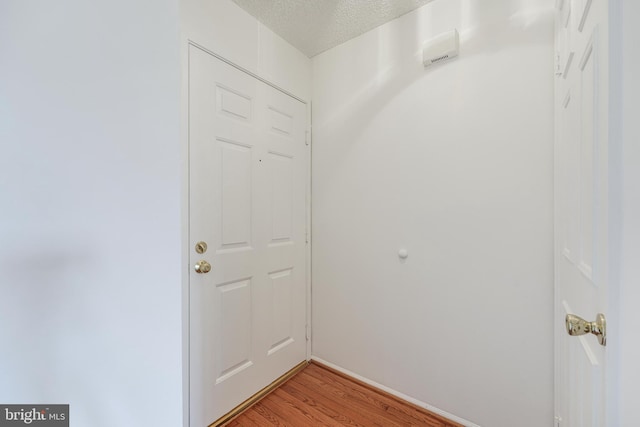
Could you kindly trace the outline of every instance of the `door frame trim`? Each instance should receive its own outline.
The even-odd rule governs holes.
[[[283,93],[291,97],[308,106],[310,102],[308,102],[303,99],[298,97],[290,92],[275,84],[267,80],[245,68],[233,62],[197,43],[189,39],[188,44],[197,48],[209,54],[231,66],[249,75]]]

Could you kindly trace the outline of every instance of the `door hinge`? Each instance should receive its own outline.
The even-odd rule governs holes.
[[[308,131],[305,131],[305,145],[309,146],[310,144],[310,131],[306,130]]]
[[[309,341],[310,339],[310,333],[309,326],[307,323],[305,326],[305,335],[306,341]]]
[[[555,54],[555,62],[554,66],[555,70],[554,71],[556,76],[560,76],[563,74],[561,70],[560,57],[560,53],[556,51]]]
[[[309,234],[307,230],[305,233],[305,243],[308,244],[309,242]]]
[[[561,427],[562,418],[558,416],[555,416],[554,418],[555,424],[554,422],[554,427]]]

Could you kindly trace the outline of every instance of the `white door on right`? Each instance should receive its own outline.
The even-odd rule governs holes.
[[[556,426],[569,427],[603,427],[606,423],[607,394],[607,352],[603,335],[606,331],[605,324],[594,322],[600,313],[606,317],[609,302],[608,293],[608,174],[608,83],[608,12],[609,2],[605,0],[557,0],[556,39],[557,63],[555,85],[555,120],[556,124],[555,163],[555,343],[555,406]],[[578,316],[587,321],[583,323],[576,317],[571,318],[570,326],[566,324],[567,315]]]

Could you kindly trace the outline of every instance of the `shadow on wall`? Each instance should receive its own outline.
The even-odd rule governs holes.
[[[72,402],[71,418],[90,419],[101,413],[115,414],[113,420],[134,420],[136,416],[129,401],[103,385],[115,379],[121,387],[130,387],[131,370],[141,370],[123,349],[138,352],[134,342],[128,341],[122,331],[139,330],[136,339],[145,343],[145,307],[139,307],[140,324],[127,323],[116,318],[130,307],[129,294],[122,292],[118,301],[109,295],[110,289],[96,286],[96,273],[108,282],[127,281],[133,286],[142,282],[143,277],[105,277],[105,271],[115,271],[114,266],[105,263],[104,241],[88,237],[92,232],[79,233],[60,231],[35,233],[32,239],[4,234],[4,242],[12,251],[0,252],[0,271],[4,273],[2,279],[11,291],[0,298],[0,311],[4,319],[12,320],[3,324],[2,332],[8,344],[7,349],[18,345],[22,350],[19,356],[0,350],[0,377],[13,387],[3,390],[4,400],[13,403],[50,401],[55,395],[60,403]],[[24,240],[38,243],[35,248]],[[88,362],[92,367],[90,373],[86,372]],[[99,306],[104,301],[111,301],[107,306]],[[82,400],[86,395],[93,398]]]
[[[535,0],[513,0],[508,7],[504,7],[504,1],[457,0],[457,4],[448,7],[457,11],[457,15],[442,19],[439,13],[433,11],[435,4],[429,4],[390,23],[377,28],[347,43],[359,43],[361,39],[378,38],[375,50],[367,47],[373,44],[365,42],[361,44],[365,48],[357,55],[350,58],[349,74],[355,76],[370,76],[364,82],[360,80],[349,82],[360,89],[349,99],[344,100],[342,107],[328,114],[325,121],[313,123],[318,131],[324,128],[337,129],[346,141],[356,142],[359,135],[354,130],[365,128],[364,124],[374,120],[378,112],[389,104],[390,100],[405,90],[418,80],[432,73],[463,73],[459,68],[452,66],[455,62],[469,60],[478,55],[487,55],[510,48],[516,49],[525,45],[546,44],[548,39],[541,36],[540,26],[548,27],[549,17],[553,14],[552,3],[541,11],[540,2]],[[425,69],[422,64],[422,42],[455,27],[459,30],[460,36],[460,57]],[[326,54],[339,56],[348,53],[339,46]],[[465,93],[456,93],[457,87],[450,87],[450,96],[461,100]],[[349,75],[336,76],[335,81],[350,81]],[[344,70],[334,70],[333,74],[344,73]]]

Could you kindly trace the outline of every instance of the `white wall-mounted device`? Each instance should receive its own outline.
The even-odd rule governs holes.
[[[459,50],[459,37],[458,32],[456,29],[443,33],[423,43],[423,63],[425,67],[431,66],[433,64],[458,56]]]

